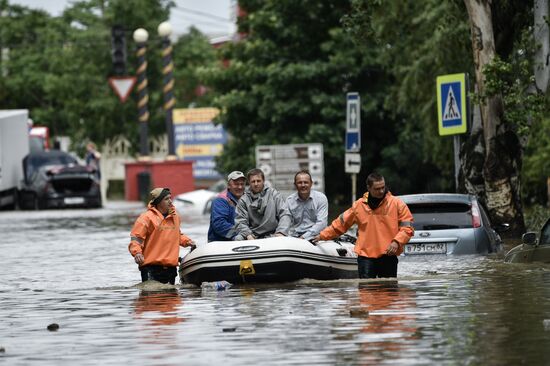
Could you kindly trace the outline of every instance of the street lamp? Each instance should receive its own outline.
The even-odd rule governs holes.
[[[138,67],[136,72],[138,77],[138,82],[137,86],[138,94],[138,119],[140,123],[140,155],[139,160],[150,160],[149,154],[148,137],[148,122],[149,118],[148,105],[148,101],[147,78],[146,71],[147,67],[146,54],[146,43],[148,39],[148,32],[142,28],[134,30],[133,38],[137,45],[136,52]]]
[[[174,141],[173,110],[175,102],[173,91],[174,86],[172,54],[172,45],[169,37],[172,33],[172,25],[166,21],[158,25],[158,33],[162,40],[162,62],[163,84],[164,103],[163,107],[165,111],[166,129],[168,140],[168,153],[167,160],[176,160]]]

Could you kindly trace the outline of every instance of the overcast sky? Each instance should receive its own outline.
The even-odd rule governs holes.
[[[211,36],[228,35],[232,34],[234,30],[234,24],[231,20],[231,4],[235,1],[229,0],[173,0],[176,5],[171,11],[170,21],[174,30],[175,35],[180,35],[186,33],[188,28],[193,25],[204,33]],[[42,9],[47,11],[54,16],[60,15],[66,6],[73,2],[70,0],[9,0],[10,3],[23,5],[32,8]]]

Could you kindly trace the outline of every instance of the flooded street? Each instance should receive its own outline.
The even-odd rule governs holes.
[[[550,266],[538,264],[521,265],[503,263],[502,256],[400,257],[398,281],[305,281],[283,285],[238,286],[218,293],[186,285],[142,288],[138,269],[127,250],[131,225],[143,208],[137,204],[111,203],[101,210],[0,211],[2,274],[0,281],[0,363],[7,365],[49,364],[54,365],[217,365],[269,364],[392,365],[539,365],[550,364],[547,356],[550,345]],[[200,244],[206,243],[208,218],[184,218],[181,230]],[[57,332],[46,329],[52,322],[59,325]]]

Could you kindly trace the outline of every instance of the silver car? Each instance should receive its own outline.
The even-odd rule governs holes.
[[[484,254],[502,251],[502,240],[496,231],[492,228],[487,214],[474,195],[463,194],[437,193],[419,194],[399,196],[408,206],[413,216],[415,233],[404,249],[404,255],[443,254]],[[505,229],[507,225],[503,225],[501,229]]]

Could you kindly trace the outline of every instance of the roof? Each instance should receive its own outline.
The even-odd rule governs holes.
[[[435,203],[450,203],[471,204],[472,199],[476,196],[467,194],[449,193],[425,193],[421,194],[414,194],[399,196],[406,204],[412,204]]]
[[[28,110],[26,109],[16,109],[12,110],[0,110],[0,119],[6,118],[19,115],[23,115],[27,116],[28,114]]]

